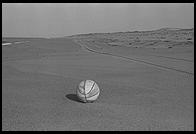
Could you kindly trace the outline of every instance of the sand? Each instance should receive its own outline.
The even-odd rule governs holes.
[[[149,49],[139,49],[123,47],[109,46],[103,45],[96,48],[81,41],[81,39],[73,40],[62,38],[50,39],[33,41],[12,45],[2,46],[2,131],[9,131],[28,130],[39,131],[43,130],[47,131],[51,130],[58,131],[65,130],[72,131],[92,130],[96,131],[103,130],[115,130],[119,131],[127,130],[136,131],[149,130],[151,131],[160,130],[164,131],[169,130],[186,130],[190,131],[194,130],[194,50],[194,46],[171,49],[161,49],[157,50]],[[91,79],[97,82],[101,90],[101,93],[97,101],[93,103],[83,103],[79,102],[75,94],[76,88],[80,81],[86,79]]]

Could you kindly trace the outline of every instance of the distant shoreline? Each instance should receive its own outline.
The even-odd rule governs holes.
[[[7,45],[12,45],[12,43],[2,43],[2,46]]]
[[[22,42],[18,42],[6,43],[2,43],[2,47],[4,45],[9,45],[16,44],[29,42],[30,41],[26,41]]]

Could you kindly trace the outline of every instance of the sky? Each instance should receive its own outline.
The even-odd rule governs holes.
[[[95,33],[122,32],[140,30],[153,30],[162,28],[166,27],[173,28],[194,28],[194,3],[2,3],[2,37],[61,37],[68,36],[76,34]]]

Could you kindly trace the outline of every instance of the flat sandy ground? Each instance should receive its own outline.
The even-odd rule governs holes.
[[[94,52],[86,48],[89,45],[81,46],[68,39],[60,39],[55,39],[41,40],[12,45],[2,46],[2,130],[60,130],[160,130],[194,130],[194,46],[186,48],[170,49],[147,50],[121,47],[104,47],[104,51]],[[75,94],[77,86],[80,80],[90,79],[95,80],[101,89],[101,93],[97,101],[93,103],[83,103],[79,102]]]

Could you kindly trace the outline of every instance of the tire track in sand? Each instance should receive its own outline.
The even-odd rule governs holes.
[[[77,39],[76,43],[80,45],[83,49],[84,50],[85,50],[95,53],[107,55],[121,58],[130,60],[131,61],[142,63],[152,66],[153,66],[159,69],[163,69],[172,70],[178,72],[184,73],[186,74],[193,75],[194,77],[194,73],[178,69],[174,68],[161,65],[157,64],[142,60],[134,58],[126,57],[125,56],[110,54],[112,53],[102,52],[96,51],[92,49],[85,45],[83,44],[86,43],[81,41],[80,39],[79,43]]]

